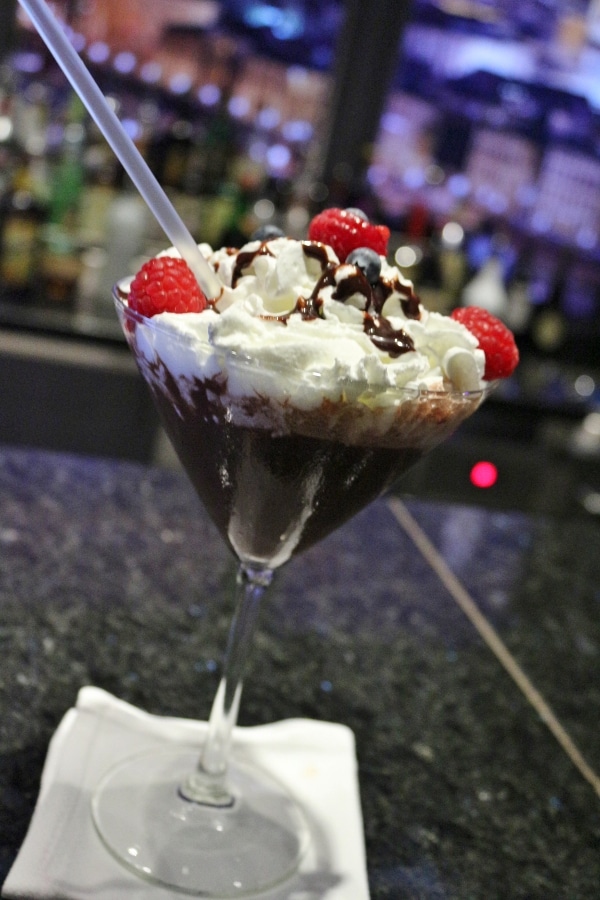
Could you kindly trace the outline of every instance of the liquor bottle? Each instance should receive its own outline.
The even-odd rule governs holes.
[[[567,337],[568,331],[568,324],[563,311],[562,305],[568,274],[567,266],[562,260],[558,267],[546,302],[535,307],[530,323],[529,330],[532,344],[535,350],[544,354],[554,356],[559,353]]]
[[[140,257],[144,250],[147,232],[148,216],[145,204],[134,189],[129,185],[114,197],[107,212],[104,266],[99,274],[96,310],[98,315],[113,315],[112,288],[119,279],[129,274],[134,274]]]
[[[79,98],[73,95],[68,107],[59,159],[54,167],[50,200],[49,221],[68,230],[73,229],[76,223],[81,195],[84,186],[83,155],[86,134],[84,125],[85,113],[84,108]]]
[[[45,212],[37,198],[31,182],[27,161],[23,159],[11,183],[5,191],[0,204],[0,285],[4,296],[17,301],[28,301],[34,299],[33,294],[38,282],[39,266],[41,246],[41,235]]]
[[[72,94],[66,107],[63,135],[57,159],[53,161],[47,226],[45,226],[41,264],[42,292],[39,303],[52,308],[70,310],[75,302],[75,292],[80,270],[80,243],[79,226],[80,204],[85,181],[83,165],[83,156],[86,139],[86,114],[82,103],[76,95]]]
[[[148,164],[157,179],[163,187],[168,189],[183,190],[188,161],[192,146],[193,127],[189,121],[184,119],[178,119],[166,129],[160,128],[149,142],[146,154]]]
[[[481,268],[465,286],[462,292],[462,305],[467,306],[479,306],[501,319],[506,319],[508,304],[508,296],[503,277],[502,261],[495,255],[491,255],[483,264]]]
[[[527,244],[520,254],[515,264],[507,289],[507,297],[508,301],[506,311],[505,322],[515,335],[520,343],[522,336],[525,336],[528,332],[532,315],[531,276],[529,267],[530,263],[530,252]]]

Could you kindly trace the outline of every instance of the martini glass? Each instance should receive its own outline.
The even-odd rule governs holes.
[[[238,712],[245,669],[262,598],[279,566],[338,527],[387,489],[408,468],[448,436],[479,407],[486,391],[468,392],[400,388],[386,392],[385,403],[356,383],[338,384],[335,397],[323,396],[319,373],[260,365],[249,356],[218,350],[194,336],[175,332],[129,309],[118,288],[114,300],[125,335],[183,467],[211,517],[238,562],[235,607],[219,685],[209,719],[205,745],[195,753],[184,748],[132,757],[107,773],[93,797],[93,819],[104,844],[125,865],[147,880],[190,895],[213,897],[251,896],[283,882],[295,872],[310,841],[308,822],[295,798],[266,772],[249,766],[232,752],[232,735]]]

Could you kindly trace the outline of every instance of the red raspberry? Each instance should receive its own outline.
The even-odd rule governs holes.
[[[183,259],[165,256],[150,259],[141,268],[132,281],[128,301],[130,308],[146,317],[151,317],[162,312],[184,313],[189,312],[200,312],[207,307],[207,300],[188,265]]]
[[[308,235],[310,240],[322,242],[331,246],[341,262],[345,262],[346,258],[353,250],[364,247],[370,248],[381,256],[386,256],[390,230],[385,226],[372,224],[366,219],[351,210],[345,210],[337,208],[328,208],[315,216],[309,224]]]
[[[518,364],[519,358],[519,352],[512,333],[501,321],[486,310],[475,306],[457,308],[451,312],[451,317],[465,326],[477,339],[481,348],[485,353],[486,361],[484,378],[489,381],[510,376]]]

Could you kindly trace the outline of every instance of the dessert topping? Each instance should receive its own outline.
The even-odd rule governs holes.
[[[452,311],[451,317],[465,326],[477,339],[480,347],[485,353],[485,369],[484,378],[489,381],[510,376],[517,366],[519,359],[519,353],[512,332],[496,317],[483,308],[472,306],[458,308]]]
[[[147,318],[165,312],[200,312],[207,308],[208,303],[191,270],[183,259],[167,256],[161,256],[146,261],[132,281],[128,301],[131,308]]]
[[[402,329],[394,328],[388,319],[376,314],[372,314],[365,314],[363,327],[364,331],[378,349],[388,354],[392,358],[396,358],[405,353],[415,350],[415,344],[409,335]]]
[[[359,211],[352,209],[341,209],[333,207],[324,210],[312,219],[308,228],[308,236],[310,240],[319,241],[331,246],[340,260],[345,261],[351,252],[359,248],[367,247],[373,250],[380,256],[386,256],[390,230],[385,226],[371,224],[366,217],[359,215]]]
[[[361,270],[371,285],[376,284],[381,274],[381,258],[378,253],[367,247],[361,247],[352,251],[347,257],[346,262],[356,266]]]
[[[285,235],[282,229],[275,225],[270,223],[267,223],[257,228],[251,236],[249,240],[253,241],[257,240],[264,241],[274,239],[280,237],[284,237]]]

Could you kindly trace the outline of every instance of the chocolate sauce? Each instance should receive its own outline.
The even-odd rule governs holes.
[[[330,262],[326,247],[322,243],[310,241],[302,241],[302,248],[305,256],[311,259],[315,259],[320,264],[321,271],[324,271],[330,264]]]
[[[388,353],[393,359],[416,348],[410,336],[401,329],[394,329],[388,319],[379,315],[366,313],[364,317],[364,330],[376,347],[382,351]]]
[[[323,301],[313,292],[309,298],[300,297],[296,303],[295,312],[299,313],[303,320],[308,321],[313,320],[322,316]],[[292,314],[287,314],[286,319]]]
[[[360,295],[364,296],[364,331],[378,349],[394,358],[415,349],[412,340],[402,329],[394,329],[386,318],[380,314],[387,299],[395,292],[401,295],[401,306],[407,318],[420,319],[419,299],[410,285],[395,278],[392,282],[380,278],[374,285],[370,284],[361,269],[355,266],[349,266],[353,271],[338,280],[336,276],[340,267],[329,260],[326,246],[320,242],[302,241],[302,248],[306,257],[317,260],[321,268],[321,274],[309,298],[299,297],[293,312],[274,316],[263,316],[263,318],[280,322],[285,325],[291,313],[298,313],[306,322],[322,317],[323,303],[319,295],[324,288],[332,287],[331,299],[344,303],[353,296]],[[264,240],[256,250],[239,252],[232,275],[232,287],[236,286],[238,280],[259,255],[273,255],[269,248],[269,240]]]
[[[268,241],[262,241],[258,249],[251,251],[240,251],[237,256],[236,262],[232,274],[232,287],[235,287],[239,278],[243,276],[245,270],[249,268],[257,257],[262,255],[273,256],[269,248]]]
[[[370,307],[372,300],[372,291],[371,286],[364,275],[361,270],[357,268],[355,274],[343,278],[338,281],[332,295],[332,299],[344,302],[353,296],[358,294],[364,296],[365,300],[365,308]]]
[[[380,279],[373,287],[371,308],[379,315],[386,301],[394,292],[398,293],[401,297],[400,303],[405,316],[410,319],[420,320],[420,301],[418,296],[414,291],[411,285],[403,282],[396,278],[392,281]]]

